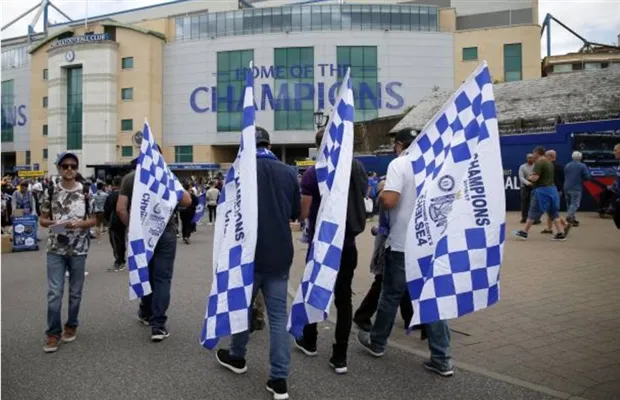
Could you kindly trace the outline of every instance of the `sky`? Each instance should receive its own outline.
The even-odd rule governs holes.
[[[589,41],[607,44],[617,44],[617,36],[620,32],[620,0],[539,0],[539,18],[541,23],[548,12]],[[52,0],[54,4],[73,19],[83,19],[88,9],[88,15],[92,16],[165,2],[166,0]],[[581,46],[581,41],[570,34],[557,24],[552,23],[552,54],[562,54],[579,50]],[[39,2],[38,0],[0,0],[2,27],[7,23]],[[3,38],[25,35],[34,15],[34,12],[1,33]],[[50,7],[50,21],[65,22],[64,18]],[[546,55],[546,43],[543,36],[541,48],[541,56]],[[36,27],[37,32],[42,30],[41,20]],[[218,0],[207,0],[206,3]]]

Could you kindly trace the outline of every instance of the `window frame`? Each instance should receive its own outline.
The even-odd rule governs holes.
[[[43,148],[42,151],[42,156],[43,160],[47,160],[48,158],[48,148]]]
[[[43,68],[42,75],[42,79],[45,81],[47,81],[49,76],[48,77],[49,72],[47,68],[45,68],[44,70]]]
[[[42,107],[45,109],[49,108],[48,107],[48,96],[44,96],[42,99]]]
[[[133,92],[133,87],[130,87],[126,88],[121,88],[121,100],[126,101],[130,101],[134,99]],[[131,95],[130,97],[126,98],[124,97],[125,95],[125,93],[130,93]]]
[[[128,56],[130,57],[123,57],[121,60],[121,69],[124,70],[130,70],[134,68],[134,57],[132,56]],[[125,61],[127,61],[130,60],[131,62],[131,66],[125,66]]]
[[[519,81],[523,80],[523,43],[508,43],[503,45],[504,78],[504,82],[510,82]],[[519,70],[513,69],[507,65],[512,61],[512,59],[518,59],[519,63]],[[508,78],[510,74],[519,72],[519,78],[517,79]],[[518,48],[520,53],[518,55],[507,54]]]
[[[132,158],[133,156],[133,146],[121,146],[121,157],[124,158]],[[129,150],[129,155],[125,154],[125,150]]]
[[[179,145],[174,147],[174,155],[175,163],[193,163],[193,145]],[[181,151],[189,149],[189,152]]]
[[[462,61],[477,61],[478,59],[478,47],[476,46],[473,46],[469,47],[463,47],[462,50]],[[474,57],[467,56],[465,55],[469,53],[468,51],[473,51],[475,52]]]
[[[121,119],[121,131],[125,132],[129,132],[133,131],[133,119]],[[128,120],[130,124],[129,128],[124,127],[124,123],[128,122]]]
[[[49,130],[48,124],[43,124],[42,127],[42,136],[46,136],[47,137],[49,133],[48,128]]]

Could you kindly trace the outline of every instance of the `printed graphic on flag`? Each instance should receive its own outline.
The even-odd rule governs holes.
[[[496,111],[490,73],[485,61],[473,73],[426,126],[409,148],[407,154],[414,172],[417,197],[407,234],[405,259],[407,281],[414,311],[413,325],[454,318],[491,306],[499,300],[499,280],[505,237],[505,194],[503,188],[503,176]]]
[[[307,262],[302,280],[293,303],[287,327],[290,333],[297,338],[301,337],[305,324],[323,321],[327,317],[333,296],[333,288],[339,269],[344,238],[353,149],[354,100],[349,69],[347,71],[328,125],[325,131],[317,157],[316,174],[321,197],[321,202],[316,223],[316,229],[308,253]]]
[[[192,220],[192,223],[198,223],[203,217],[205,213],[206,203],[206,193],[207,192],[203,193],[197,197],[197,203],[195,212],[194,216]]]
[[[201,344],[208,349],[213,349],[221,337],[227,336],[248,330],[248,322],[253,290],[254,260],[257,236],[258,213],[257,192],[255,121],[255,110],[253,88],[252,63],[246,73],[241,140],[237,156],[232,166],[228,171],[218,202],[214,235],[213,256],[213,280],[200,339]]]
[[[155,247],[165,228],[177,204],[183,196],[184,190],[177,178],[169,169],[162,156],[157,149],[149,124],[145,121],[142,134],[143,138],[134,180],[130,212],[130,219],[128,235],[128,248],[127,252],[129,272],[130,299],[140,298],[151,293],[151,287],[149,281],[148,265],[153,255]]]

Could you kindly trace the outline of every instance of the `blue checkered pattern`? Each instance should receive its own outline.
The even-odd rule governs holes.
[[[348,71],[340,89],[340,93],[321,144],[316,165],[317,180],[321,194],[321,203],[314,237],[310,245],[305,272],[292,307],[287,329],[296,337],[300,337],[306,324],[324,320],[328,314],[333,295],[333,289],[340,265],[344,234],[352,158],[354,109],[352,87]]]
[[[242,123],[242,132],[239,151],[233,164],[227,172],[222,190],[218,202],[216,224],[214,236],[214,253],[213,280],[210,294],[207,301],[207,308],[200,339],[202,345],[211,350],[217,345],[219,338],[248,330],[248,325],[254,279],[254,258],[256,242],[257,209],[256,178],[255,114],[252,73],[247,72]],[[245,230],[243,238],[236,236],[236,223],[241,223]],[[240,204],[246,209],[240,210],[236,204],[238,193],[241,193]]]
[[[461,87],[427,125],[408,150],[415,178],[416,191],[418,196],[408,232],[405,257],[408,287],[415,315],[410,325],[455,318],[490,306],[499,300],[499,278],[505,238],[505,201],[503,190],[497,192],[496,187],[503,187],[502,168],[499,152],[499,137],[491,79],[488,68],[484,62]],[[470,186],[468,173],[475,169],[477,193]],[[486,208],[478,211],[482,217],[476,218],[473,197]],[[426,240],[420,242],[419,235]]]
[[[130,294],[131,299],[145,296],[151,293],[151,289],[149,281],[148,265],[153,255],[155,247],[176,205],[184,195],[184,190],[177,178],[170,170],[156,147],[148,122],[145,122],[143,129],[143,139],[134,181],[128,238],[128,259]],[[148,201],[144,204],[140,203],[148,196]],[[150,218],[156,214],[156,219]]]

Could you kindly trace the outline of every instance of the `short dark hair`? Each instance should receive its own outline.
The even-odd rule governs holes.
[[[97,186],[97,190],[103,190],[104,186],[103,182],[98,182],[96,186]]]
[[[317,148],[320,148],[322,140],[324,135],[325,130],[323,127],[316,132],[315,139],[315,143]]]
[[[542,146],[538,146],[534,149],[533,153],[536,154],[543,156],[545,155],[546,151],[544,147]]]

